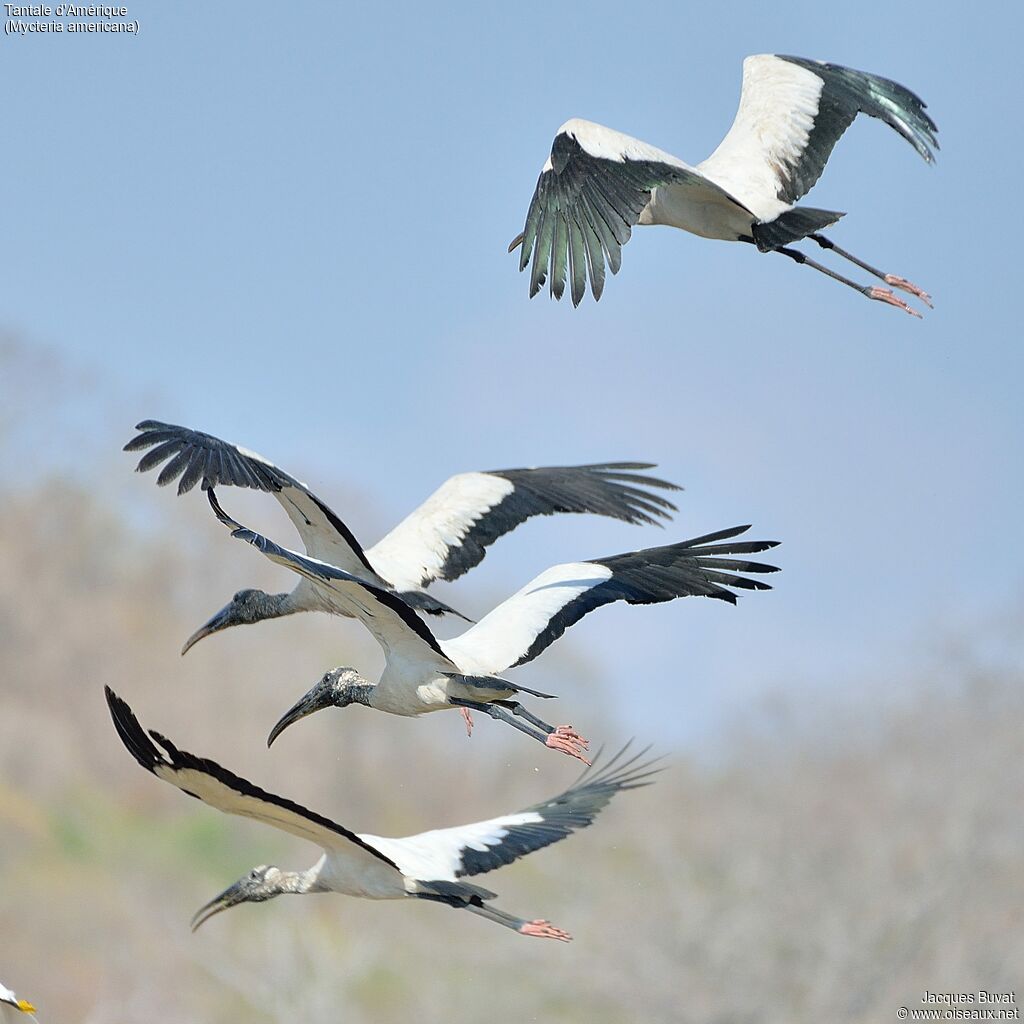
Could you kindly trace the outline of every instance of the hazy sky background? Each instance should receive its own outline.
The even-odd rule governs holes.
[[[664,533],[582,518],[532,524],[499,543],[475,574],[438,594],[478,614],[551,563],[610,554],[750,521],[757,536],[778,538],[776,590],[743,598],[737,610],[712,601],[600,611],[565,640],[604,682],[622,687],[625,728],[696,742],[727,723],[753,698],[784,686],[821,700],[878,670],[915,664],[949,632],[971,631],[1023,602],[1021,353],[1015,204],[1020,172],[1020,10],[949,5],[742,4],[724,16],[683,3],[546,5],[156,4],[133,2],[141,35],[4,37],[4,270],[0,283],[0,327],[61,353],[91,382],[79,401],[88,430],[26,452],[23,466],[125,476],[128,495],[153,488],[116,449],[147,416],[202,428],[260,451],[312,485],[369,544],[453,471],[642,458],[685,487],[678,519]],[[937,307],[920,323],[777,257],[664,229],[637,229],[600,304],[531,300],[506,246],[519,229],[556,127],[573,115],[600,121],[697,163],[715,147],[734,116],[744,55],[775,51],[828,59],[895,78],[921,94],[940,128],[938,166],[930,168],[891,130],[862,118],[847,132],[809,203],[850,213],[831,233],[840,245],[931,290]],[[239,549],[239,586],[256,556]],[[230,595],[212,593],[196,624]],[[294,540],[283,516],[274,539]],[[570,685],[578,708],[586,686]],[[527,686],[540,667],[517,673]]]

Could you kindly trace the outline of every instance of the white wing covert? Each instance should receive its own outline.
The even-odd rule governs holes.
[[[653,468],[651,463],[622,462],[572,466],[558,466],[473,472],[453,475],[366,554],[378,571],[401,591],[423,586],[436,579],[454,580],[479,563],[492,543],[534,516],[567,513],[604,515],[632,523],[655,523],[676,510],[674,505],[653,489],[678,490],[678,486],[641,472]]]
[[[750,527],[741,526],[674,544],[589,561],[559,565],[545,571],[460,636],[444,642],[446,651],[467,671],[495,675],[533,659],[585,615],[603,605],[621,600],[634,604],[659,603],[687,596],[706,596],[735,603],[737,597],[728,587],[752,590],[770,589],[769,585],[737,574],[776,572],[775,566],[722,556],[754,553],[776,546],[774,541],[733,541]]]
[[[616,793],[650,784],[646,781],[656,772],[654,760],[638,763],[649,747],[627,758],[629,743],[604,766],[588,768],[572,787],[559,795],[518,812],[471,824],[430,831],[399,839],[389,839],[368,835],[360,837],[388,855],[406,875],[417,879],[454,881],[460,878],[491,871],[563,839],[589,825]]]
[[[931,147],[938,148],[935,124],[925,112],[925,104],[914,93],[894,81],[833,64],[795,57],[763,54],[745,58],[741,96],[735,120],[719,147],[696,168],[751,208],[762,221],[772,219],[795,204],[817,182],[836,143],[860,112],[884,121],[907,139],[927,162],[934,162]]]

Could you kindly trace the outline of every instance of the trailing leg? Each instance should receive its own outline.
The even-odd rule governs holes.
[[[570,725],[553,727],[532,713],[517,701],[513,700],[498,700],[493,703],[509,709],[515,715],[523,718],[529,723],[538,728],[550,737],[554,735],[571,742],[576,742],[583,749],[589,748],[589,742]]]
[[[802,265],[806,265],[851,288],[871,299],[884,302],[902,309],[910,315],[921,318],[921,314],[895,295],[890,289],[861,285],[810,259],[801,251],[787,247],[779,247],[770,251],[785,255]]]
[[[807,236],[823,248],[832,251],[892,286],[908,292],[921,300],[930,308],[934,308],[930,295],[911,282],[904,278],[878,270],[837,245],[829,239],[818,233],[812,233]]]
[[[572,942],[572,936],[566,931],[555,926],[543,919],[537,919],[529,921],[520,918],[484,904],[466,904],[464,908],[486,919],[512,929],[523,935],[534,937],[554,939],[565,942]]]
[[[590,763],[583,754],[587,744],[571,727],[553,727],[531,715],[532,725],[528,725],[517,720],[509,711],[495,703],[478,702],[456,697],[449,697],[449,702],[454,706],[480,712],[510,725],[547,746],[577,758],[589,765]]]

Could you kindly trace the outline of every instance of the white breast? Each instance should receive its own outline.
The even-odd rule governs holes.
[[[324,858],[318,878],[319,882],[331,890],[346,895],[372,899],[397,899],[407,895],[402,874],[384,861],[377,861],[369,866],[361,860],[346,857],[344,852],[329,852]]]
[[[447,677],[431,668],[396,659],[389,661],[377,686],[373,689],[371,698],[374,708],[393,714],[405,716],[413,716],[448,707],[447,693],[448,685]]]
[[[641,214],[639,224],[661,224],[675,227],[706,238],[734,241],[741,236],[750,236],[754,217],[724,197],[715,189],[701,187],[699,183],[685,182],[656,188],[648,205]]]

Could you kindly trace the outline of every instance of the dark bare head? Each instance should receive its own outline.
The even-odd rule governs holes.
[[[354,703],[368,705],[370,693],[374,685],[350,667],[338,667],[326,673],[277,723],[271,731],[267,741],[269,747],[288,726],[309,715],[328,707],[344,708]]]
[[[214,633],[233,626],[253,623],[287,614],[289,610],[286,606],[289,594],[269,594],[257,589],[245,589],[237,592],[229,602],[187,639],[181,651],[182,656],[200,640]]]
[[[231,886],[198,910],[192,919],[191,924],[193,932],[208,919],[218,913],[244,902],[260,902],[268,900],[289,890],[283,885],[284,873],[274,866],[261,865],[253,869]]]
[[[245,902],[263,902],[282,894],[297,894],[324,890],[316,880],[317,871],[316,867],[304,872],[293,872],[283,871],[275,866],[260,865],[254,868],[239,880],[197,911],[192,919],[191,926],[193,931],[215,914]]]

